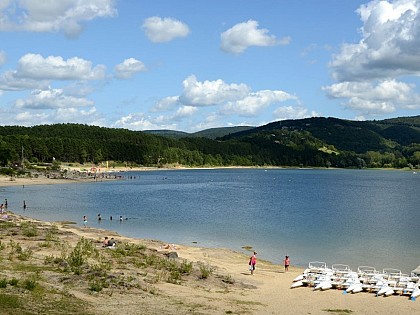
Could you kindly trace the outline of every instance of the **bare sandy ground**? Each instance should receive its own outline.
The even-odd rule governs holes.
[[[420,302],[410,300],[405,296],[377,297],[372,293],[344,294],[340,290],[314,291],[310,288],[306,287],[290,289],[291,282],[303,270],[292,266],[289,272],[285,273],[282,266],[276,265],[266,261],[258,260],[256,273],[252,277],[248,270],[248,255],[225,249],[215,249],[185,246],[175,244],[176,251],[180,259],[185,259],[194,263],[203,263],[213,268],[216,276],[232,279],[237,285],[223,289],[218,285],[208,282],[204,285],[193,283],[177,285],[163,282],[156,285],[160,293],[152,296],[147,296],[130,293],[120,293],[111,299],[106,294],[90,295],[82,291],[74,291],[75,296],[89,302],[99,314],[259,314],[420,314]],[[104,235],[116,235],[115,233],[91,228],[79,228],[69,225],[63,225],[58,228],[66,234],[66,240],[75,243],[81,237],[89,238],[99,243]],[[69,180],[51,179],[17,179],[11,182],[9,178],[0,178],[0,186],[65,183]],[[119,241],[147,244],[148,248],[152,248],[162,252],[161,242],[150,240],[140,240],[118,236]]]

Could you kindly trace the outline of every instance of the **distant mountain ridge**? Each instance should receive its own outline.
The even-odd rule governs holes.
[[[228,127],[212,128],[192,133],[182,132],[183,131],[165,130],[148,130],[142,131],[149,134],[153,134],[162,136],[178,138],[187,137],[202,137],[206,138],[213,139],[219,138],[227,135],[255,128],[251,126],[237,126],[233,127]]]

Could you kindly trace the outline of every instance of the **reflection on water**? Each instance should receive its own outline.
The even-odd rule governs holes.
[[[280,264],[285,254],[291,255],[293,264],[304,266],[310,261],[319,260],[329,263],[346,263],[355,268],[359,265],[371,265],[379,269],[389,267],[399,268],[408,273],[420,263],[420,211],[420,176],[410,172],[388,171],[328,170],[230,169],[226,170],[185,170],[123,173],[125,180],[120,181],[79,184],[14,187],[2,188],[0,194],[8,198],[9,206],[14,212],[49,221],[70,220],[82,225],[83,215],[87,215],[89,226],[111,229],[128,236],[157,239],[167,242],[191,245],[196,241],[199,246],[226,247],[241,251],[243,246],[251,246],[259,251],[261,257]],[[22,205],[24,199],[28,207],[24,213]],[[96,221],[99,212],[102,218],[101,222]],[[118,221],[121,214],[124,218],[123,222]]]

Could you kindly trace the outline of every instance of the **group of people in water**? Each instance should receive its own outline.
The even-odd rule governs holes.
[[[83,217],[83,226],[86,227],[87,227],[87,217],[85,214]],[[98,223],[100,223],[102,221],[102,217],[100,213],[98,213],[97,218]],[[129,219],[127,218],[124,219],[122,215],[119,216],[119,221],[121,222],[125,220],[127,220]],[[109,219],[111,221],[113,220],[113,216],[111,215]]]
[[[251,275],[254,275],[254,272],[256,268],[257,256],[256,258],[257,252],[254,251],[252,256],[250,257],[249,262],[249,269],[251,273]],[[290,257],[287,255],[286,255],[283,261],[284,265],[284,272],[286,272],[289,270],[290,262]]]

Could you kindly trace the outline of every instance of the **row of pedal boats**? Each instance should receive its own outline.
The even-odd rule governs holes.
[[[379,271],[370,266],[359,266],[356,271],[351,270],[348,265],[340,264],[333,264],[329,269],[325,262],[310,262],[308,268],[301,274],[294,279],[291,288],[295,288],[305,286],[311,287],[315,290],[321,290],[336,289],[343,290],[343,294],[350,293],[369,292],[374,293],[378,296],[390,296],[396,294],[409,296],[411,300],[415,300],[420,294],[420,278],[418,273],[412,272],[410,275],[404,274],[398,269],[388,268]]]

